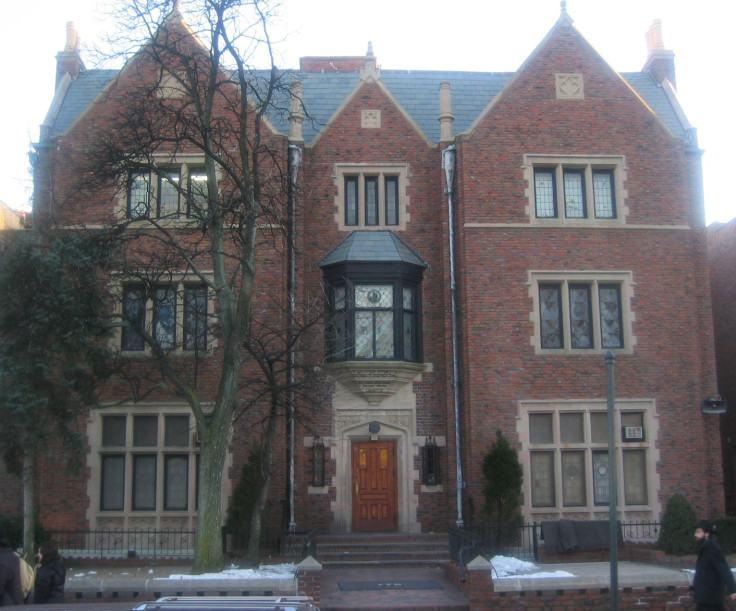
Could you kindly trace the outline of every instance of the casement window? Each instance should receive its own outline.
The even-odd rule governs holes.
[[[397,360],[420,361],[420,331],[419,285],[413,280],[372,281],[343,280],[331,286],[331,322],[328,336],[329,354],[330,360]]]
[[[406,193],[408,182],[408,174],[406,166],[398,165],[385,165],[369,166],[358,164],[341,164],[336,167],[336,175],[337,197],[336,202],[338,227],[345,230],[364,229],[404,229],[408,218],[407,208],[408,200]]]
[[[624,202],[625,191],[623,187],[625,170],[623,157],[524,155],[524,167],[529,187],[527,191],[530,199],[530,215],[533,222],[590,223],[623,223],[627,212]]]
[[[185,413],[154,413],[141,411],[134,413],[118,413],[101,416],[101,439],[98,450],[100,475],[99,508],[101,512],[194,512],[196,508],[197,480],[197,451],[193,433],[194,429],[190,415]]]
[[[535,324],[534,344],[539,352],[608,351],[631,351],[633,344],[630,329],[631,314],[629,307],[632,286],[630,273],[542,272],[530,272],[535,311],[532,316]]]
[[[121,310],[123,325],[120,335],[120,347],[123,352],[142,352],[147,349],[144,337],[150,337],[162,350],[202,351],[208,349],[208,289],[206,285],[182,282],[173,284],[149,285],[137,283],[127,283],[122,285],[122,305]]]
[[[597,405],[580,402],[550,404],[529,402],[523,406],[523,440],[526,492],[525,504],[528,512],[549,514],[551,510],[563,512],[567,510],[597,512],[599,507],[608,505],[610,492],[608,442],[608,415],[604,402]],[[655,476],[651,471],[653,446],[652,403],[642,401],[616,406],[614,423],[617,469],[617,493],[619,505],[636,511],[656,501],[653,487]]]
[[[129,176],[126,217],[133,220],[156,219],[173,219],[196,215],[198,209],[207,202],[207,178],[203,167],[185,164],[172,167],[161,167],[154,171],[131,172]]]

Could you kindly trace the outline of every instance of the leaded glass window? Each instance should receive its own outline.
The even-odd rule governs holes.
[[[395,226],[399,224],[399,204],[398,181],[398,177],[394,176],[385,178],[385,221],[386,225]]]
[[[365,224],[368,226],[375,226],[379,224],[378,215],[378,177],[365,177],[364,181],[365,185]]]
[[[595,213],[596,218],[610,219],[615,218],[614,179],[612,170],[593,171],[593,190]]]
[[[567,218],[586,218],[585,194],[584,175],[582,171],[576,170],[565,170],[563,175],[565,206],[565,214]]]
[[[378,358],[391,358],[393,354],[394,331],[393,324],[393,285],[355,285],[355,349],[356,357],[369,359]]]
[[[580,349],[591,348],[593,344],[592,339],[591,314],[590,291],[590,287],[586,285],[571,285],[569,290],[570,312],[571,347]]]
[[[153,334],[156,341],[163,350],[172,350],[175,346],[176,306],[176,292],[174,287],[158,287],[154,290],[153,301]]]
[[[537,218],[553,218],[557,216],[556,208],[555,185],[555,174],[554,169],[539,169],[534,172],[535,188],[536,214]]]
[[[550,286],[548,285],[540,285],[540,324],[541,344],[542,348],[547,348],[554,349],[563,347],[562,324],[561,293],[559,285]]]
[[[183,341],[185,350],[204,350],[207,346],[207,301],[208,291],[206,286],[202,285],[186,286],[184,292],[184,318],[183,322],[184,328],[184,334]]]
[[[149,217],[150,213],[151,188],[150,173],[147,172],[143,173],[131,173],[128,191],[128,218],[135,219],[144,219]]]
[[[354,226],[358,225],[358,177],[354,176],[347,176],[345,179],[345,225],[350,226]]]
[[[127,286],[123,292],[122,313],[123,321],[127,324],[122,329],[121,346],[124,351],[138,351],[143,350],[144,346],[143,336],[138,331],[144,328],[145,316],[145,306],[146,300],[144,287],[140,286]]]
[[[180,173],[177,171],[169,171],[162,174],[159,179],[159,217],[164,217],[178,215],[179,213],[180,189]]]
[[[413,283],[396,280],[390,283],[378,282],[339,282],[331,287],[331,315],[327,335],[330,360],[404,360],[415,361],[420,359],[420,311],[418,286]]]
[[[623,347],[623,339],[621,319],[621,307],[620,290],[618,286],[614,285],[599,285],[599,292],[600,315],[601,335],[601,344],[603,348],[619,348]]]

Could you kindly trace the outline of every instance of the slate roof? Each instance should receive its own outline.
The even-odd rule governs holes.
[[[119,70],[85,70],[80,73],[78,79],[71,84],[68,90],[52,127],[52,135],[59,135],[64,133],[115,77]]]
[[[428,265],[416,253],[391,231],[385,230],[374,231],[358,230],[350,233],[338,246],[328,253],[319,266],[324,268],[332,265],[355,262],[386,263],[406,263],[426,268]]]
[[[440,135],[439,114],[439,86],[442,81],[449,81],[452,88],[453,132],[458,135],[466,130],[512,77],[513,73],[381,70],[379,79],[412,118],[430,142],[437,143]],[[300,80],[303,88],[302,99],[308,115],[303,121],[302,130],[305,141],[308,145],[359,84],[360,76],[358,72],[342,73],[324,73],[293,71],[284,73],[284,80]],[[64,133],[81,113],[116,75],[115,70],[86,70],[69,88],[52,129],[52,136]],[[683,138],[686,130],[662,87],[655,82],[649,73],[630,72],[620,74],[660,118],[675,137]],[[288,134],[288,101],[283,93],[282,98],[274,100],[274,111],[268,115],[274,127],[284,134]]]

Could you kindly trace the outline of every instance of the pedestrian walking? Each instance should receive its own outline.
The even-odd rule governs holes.
[[[698,550],[694,581],[694,599],[698,611],[724,611],[724,589],[727,589],[731,600],[736,600],[736,581],[728,565],[722,550],[714,539],[715,527],[714,523],[708,520],[700,520],[696,526],[695,537]]]

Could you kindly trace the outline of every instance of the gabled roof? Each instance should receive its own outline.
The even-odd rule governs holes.
[[[452,93],[453,133],[457,135],[467,132],[498,97],[502,91],[524,68],[555,30],[572,24],[572,19],[564,11],[550,32],[516,73],[389,70],[381,69],[375,77],[430,143],[438,143],[440,137],[439,108],[439,88],[443,81],[449,81]],[[363,82],[360,70],[335,71],[298,70],[281,72],[283,83],[299,81],[302,87],[302,97],[305,114],[301,132],[308,147],[344,103]],[[77,79],[70,83],[67,90],[58,92],[54,114],[50,135],[63,134],[115,77],[116,70],[83,70]],[[652,110],[675,138],[684,138],[690,127],[672,91],[668,91],[647,72],[628,72],[620,75]],[[285,135],[289,133],[289,113],[290,101],[285,91],[277,96],[267,118],[276,130]],[[257,83],[268,76],[268,72],[260,71],[255,75]]]
[[[320,265],[321,268],[346,263],[405,263],[425,268],[429,266],[416,253],[391,231],[385,230],[374,231],[364,230],[358,230],[351,233],[335,248],[324,258]]]
[[[439,87],[441,82],[448,81],[452,89],[453,133],[463,134],[512,77],[513,73],[456,72],[442,71],[381,70],[381,81],[412,118],[431,142],[437,143],[440,137],[439,110]],[[302,82],[302,101],[308,114],[302,126],[304,140],[308,145],[344,101],[361,82],[359,72],[331,74],[292,71],[293,79]],[[70,86],[52,126],[51,135],[63,134],[114,78],[119,73],[114,70],[85,70]],[[654,112],[675,137],[682,138],[688,126],[683,124],[665,91],[647,72],[629,72],[620,74]],[[289,133],[288,112],[274,112],[268,117],[276,129],[283,134]]]

